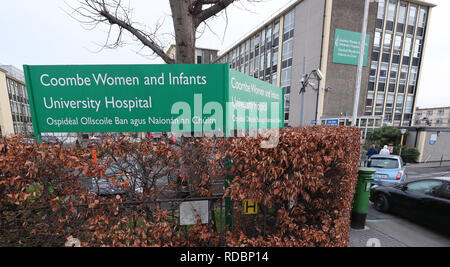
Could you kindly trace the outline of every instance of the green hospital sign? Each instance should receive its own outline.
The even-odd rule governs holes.
[[[333,56],[333,63],[337,63],[351,65],[358,65],[360,51],[361,37],[361,33],[344,30],[340,29],[336,29],[335,34]],[[367,66],[367,58],[370,40],[370,36],[368,33],[366,36],[366,40],[363,66]]]
[[[282,128],[283,92],[279,88],[229,69],[229,64],[217,64],[213,65],[102,65],[24,66],[33,124],[36,136],[44,132],[220,132],[228,134],[232,130],[238,129],[267,128]]]

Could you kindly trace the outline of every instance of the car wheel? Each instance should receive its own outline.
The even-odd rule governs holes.
[[[374,203],[374,208],[379,211],[384,212],[388,212],[389,210],[389,205],[388,200],[385,194],[380,193],[375,196]]]

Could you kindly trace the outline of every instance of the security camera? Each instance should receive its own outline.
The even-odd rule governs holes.
[[[317,69],[316,71],[315,69],[316,76],[321,80],[322,80],[324,76],[323,75],[321,71],[319,70],[321,69]]]

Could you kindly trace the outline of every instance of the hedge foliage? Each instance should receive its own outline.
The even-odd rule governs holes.
[[[125,139],[116,140],[108,139],[101,146],[101,156],[97,165],[92,162],[90,149],[63,148],[59,145],[31,144],[21,141],[20,137],[0,139],[0,246],[63,246],[65,242],[73,237],[80,240],[82,246],[347,246],[351,206],[356,184],[360,149],[360,132],[357,128],[345,127],[316,127],[293,128],[280,130],[278,145],[272,148],[261,148],[262,137],[230,138],[226,139],[202,138],[184,140],[182,146],[175,146],[165,142],[147,142],[135,143]],[[208,224],[185,227],[179,225],[178,200],[164,201],[179,198],[181,194],[186,199],[213,199],[218,194],[233,201],[233,226],[222,227],[222,219],[215,215]],[[120,194],[105,196],[95,192],[96,186],[89,188],[85,181],[93,177],[102,178],[121,189]],[[252,199],[258,202],[259,213],[255,215],[242,215],[242,203],[243,199]],[[225,175],[232,177],[232,185],[223,193],[222,188]],[[215,200],[215,205],[211,205],[211,214],[218,214],[217,209],[220,205]],[[225,158],[232,158],[231,170],[225,167]]]

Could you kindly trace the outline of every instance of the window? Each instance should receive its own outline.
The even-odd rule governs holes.
[[[378,168],[385,169],[395,169],[400,168],[400,164],[398,160],[397,159],[387,158],[370,158],[368,162],[368,167]]]
[[[412,67],[410,75],[410,80],[409,84],[412,85],[416,85],[418,70],[418,68],[416,67]]]
[[[402,66],[400,76],[400,83],[402,84],[406,84],[407,74],[408,76],[409,67],[406,66]]]
[[[284,42],[282,50],[282,69],[286,68],[287,67],[292,66],[293,50],[293,41],[291,38],[291,40]]]
[[[414,98],[412,95],[408,95],[406,100],[405,113],[412,114],[412,109]]]
[[[379,48],[381,44],[381,32],[377,31],[375,32],[374,43],[374,49],[376,46],[379,50]]]
[[[284,93],[287,94],[291,93],[290,92],[291,86],[291,68],[287,68],[282,70],[280,79],[281,79],[280,87],[284,89]]]
[[[411,5],[409,15],[407,31],[407,34],[412,35],[414,34],[415,25],[416,25],[417,7],[416,5]]]
[[[418,27],[423,28],[425,28],[427,18],[428,8],[426,7],[421,7],[420,10],[419,18],[418,23]]]
[[[292,11],[285,15],[284,19],[283,36],[283,40],[287,40],[293,37],[294,36],[294,32],[295,14],[295,10],[292,10]]]
[[[273,32],[273,47],[278,47],[279,43],[279,38],[280,24],[278,20],[276,23],[275,21]]]
[[[377,74],[378,63],[376,62],[372,62],[371,65],[370,74],[370,78],[373,78],[372,82],[373,81],[375,81],[375,78]]]
[[[407,23],[406,22],[407,5],[407,3],[403,2],[401,2],[398,16],[398,23],[403,24]]]
[[[397,51],[402,49],[402,47],[403,39],[401,34],[397,34],[395,37],[394,49],[397,50]]]
[[[416,22],[417,8],[417,6],[415,5],[411,5],[409,14],[408,25],[415,26]]]
[[[422,40],[418,39],[416,39],[415,42],[414,52],[414,56],[415,58],[419,58],[422,51]]]
[[[391,48],[392,40],[392,34],[388,33],[385,34],[384,45],[384,49],[382,50],[387,50],[385,49],[389,50],[390,46]]]
[[[407,37],[406,40],[405,47],[403,55],[409,57],[411,53],[412,42],[412,38],[411,37]]]
[[[430,180],[425,180],[427,181],[423,181],[413,182],[408,184],[407,187],[406,191],[412,193],[423,194],[427,195],[436,196],[436,195],[441,187],[442,187],[443,183],[442,181]]]
[[[382,63],[381,66],[380,71],[380,75],[379,82],[384,83],[386,83],[388,68],[388,64],[386,63]]]
[[[444,199],[449,199],[450,201],[450,184],[447,184],[444,189],[441,195],[441,197],[446,198]]]
[[[399,66],[393,64],[391,67],[390,79],[390,83],[391,83],[395,84],[397,79]]]
[[[381,115],[383,112],[383,108],[385,97],[384,93],[380,93],[380,91],[377,96],[376,103],[375,111],[375,115]]]
[[[288,111],[290,107],[290,96],[291,95],[288,94],[284,95],[284,102],[285,100],[284,105],[285,111]]]
[[[378,4],[378,8],[377,17],[378,19],[382,20],[384,19],[385,9],[385,0],[380,0]]]

